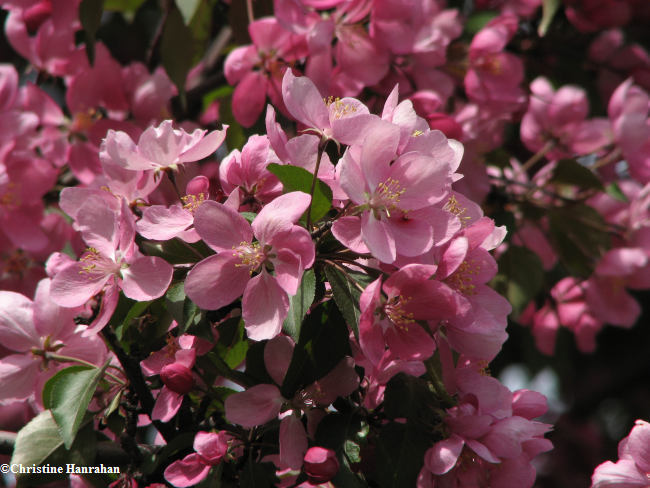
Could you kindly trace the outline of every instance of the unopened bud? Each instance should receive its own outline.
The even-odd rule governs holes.
[[[178,363],[173,363],[163,367],[160,373],[161,381],[171,390],[180,394],[185,394],[191,391],[193,384],[192,371],[183,365]]]
[[[321,447],[311,447],[306,453],[304,457],[304,470],[308,477],[310,482],[316,484],[324,483],[330,481],[337,473],[339,469],[339,464],[335,452],[332,450]]]

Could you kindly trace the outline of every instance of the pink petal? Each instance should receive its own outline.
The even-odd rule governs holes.
[[[33,302],[21,294],[9,291],[0,291],[0,344],[9,349],[14,351],[27,352],[33,347],[40,344],[40,336],[35,327],[33,321]]]
[[[194,450],[207,462],[213,465],[218,464],[227,453],[228,449],[228,434],[222,432],[216,433],[200,431],[196,434],[193,445]]]
[[[216,251],[230,251],[233,247],[238,245],[243,242],[252,242],[253,234],[250,224],[234,209],[219,203],[211,201],[205,201],[197,210],[194,216],[194,226],[197,231],[206,244]]]
[[[179,162],[188,162],[201,160],[213,154],[225,139],[226,136],[227,124],[223,130],[219,130],[211,131],[198,142],[189,149],[183,152],[179,157]]]
[[[167,422],[172,419],[179,409],[183,400],[183,395],[172,391],[165,386],[164,385],[157,398],[151,416],[152,420],[159,420],[163,422]]]
[[[377,220],[372,213],[367,212],[363,214],[361,227],[364,241],[373,256],[384,263],[392,263],[396,258],[396,248],[395,241],[387,225],[381,220]]]
[[[225,414],[228,421],[242,426],[246,428],[251,428],[258,425],[262,425],[277,417],[284,401],[279,390],[275,385],[264,384],[260,384],[252,387],[245,391],[231,395],[225,400]]]
[[[289,300],[287,294],[280,286],[275,279],[266,272],[261,273],[250,280],[244,292],[242,302],[242,313],[248,337],[253,340],[259,341],[272,338],[278,335],[282,329],[282,325],[287,315],[289,307]]]
[[[88,272],[83,269],[84,264],[80,262],[74,262],[58,273],[54,278],[51,285],[51,297],[54,302],[63,307],[76,307],[84,304],[92,297],[101,291],[106,283],[113,277],[112,273],[107,273],[99,271],[92,271]]]
[[[277,385],[282,385],[285,376],[290,364],[293,355],[294,343],[290,337],[282,335],[278,335],[267,343],[264,349],[264,363],[269,374]]]
[[[196,453],[192,453],[181,460],[174,462],[167,467],[164,472],[164,476],[167,481],[176,487],[186,487],[193,486],[197,484],[207,477],[211,466],[203,462],[200,455]]]
[[[256,122],[263,110],[266,102],[267,83],[267,79],[260,71],[250,71],[244,76],[235,89],[232,101],[232,110],[235,118],[243,127],[250,127]]]
[[[438,442],[425,453],[425,465],[432,473],[440,475],[446,473],[452,469],[456,463],[464,445],[463,439],[456,435],[453,435],[449,438]]]
[[[354,216],[348,216],[337,219],[332,226],[332,233],[336,238],[340,242],[353,251],[361,254],[365,254],[370,252],[366,245],[363,241],[361,231],[361,218]]]
[[[201,308],[208,310],[215,310],[231,303],[242,295],[250,278],[248,267],[238,266],[242,260],[235,254],[226,251],[220,254],[206,258],[200,262],[188,273],[185,283],[185,292],[190,299]]]
[[[34,394],[36,378],[39,373],[39,362],[34,360],[31,355],[23,354],[14,354],[0,359],[0,382],[2,385],[0,392],[0,401],[21,400],[28,398]]]
[[[329,119],[329,113],[321,95],[311,80],[306,77],[295,77],[291,69],[287,69],[284,75],[282,86],[282,93],[284,102],[289,113],[299,121],[311,128],[320,129],[328,128],[330,126]]]
[[[121,287],[125,295],[130,298],[139,301],[143,301],[152,300],[163,295],[170,284],[173,272],[173,267],[163,259],[159,257],[146,256],[136,260],[127,268],[122,270],[123,279]]]
[[[310,195],[303,192],[298,191],[285,194],[278,197],[264,207],[257,216],[251,225],[254,233],[260,242],[265,243],[271,242],[274,235],[289,230],[306,210],[310,203],[311,199]]]
[[[158,240],[162,241],[172,239],[193,224],[194,217],[190,212],[176,205],[170,207],[166,207],[161,205],[154,205],[149,207],[145,208],[142,218],[137,222],[136,227],[139,234],[148,239]]]
[[[283,467],[288,467],[295,470],[299,470],[303,463],[303,458],[308,446],[307,436],[303,425],[300,419],[294,415],[289,415],[281,421],[279,437],[280,453],[280,462]]]

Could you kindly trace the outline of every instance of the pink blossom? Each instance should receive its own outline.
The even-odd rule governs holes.
[[[40,405],[41,399],[39,394],[44,384],[57,370],[61,369],[61,364],[49,358],[47,354],[55,354],[77,358],[99,365],[105,360],[107,352],[103,343],[94,333],[83,337],[73,320],[78,310],[60,307],[51,301],[50,295],[51,283],[49,279],[40,281],[33,301],[23,295],[8,291],[0,291],[0,343],[14,353],[0,359],[0,381],[3,385],[0,402],[32,398]]]
[[[136,145],[127,133],[119,131],[109,131],[106,137],[104,148],[107,154],[115,163],[129,170],[154,170],[177,169],[179,165],[208,157],[221,145],[225,138],[227,126],[222,130],[218,130],[207,133],[203,130],[197,129],[190,134],[181,129],[174,129],[172,120],[166,120],[157,127],[150,127],[143,132]]]
[[[233,438],[230,434],[225,431],[220,431],[216,433],[201,431],[196,434],[193,446],[195,453],[189,454],[181,460],[175,461],[166,468],[164,474],[165,479],[175,487],[185,487],[192,486],[197,484],[206,478],[211,468],[219,464],[228,454],[229,448]]]
[[[323,98],[316,87],[308,77],[295,77],[291,71],[287,69],[282,82],[282,96],[288,111],[294,118],[324,138],[330,138],[344,144],[350,144],[361,141],[367,128],[377,121],[377,117],[370,114],[368,108],[356,99],[350,98]]]
[[[333,234],[344,244],[358,252],[365,251],[354,242],[362,241],[373,256],[385,263],[393,263],[397,257],[397,249],[404,256],[418,256],[429,250],[434,243],[431,206],[447,197],[452,179],[452,171],[461,155],[443,141],[433,153],[418,150],[417,141],[410,143],[400,157],[396,155],[401,132],[396,125],[385,122],[377,125],[367,136],[360,147],[354,146],[348,149],[339,163],[341,186],[356,206],[354,213],[361,215],[344,217],[336,221],[333,227]],[[428,139],[421,141],[427,146]]]
[[[289,308],[288,295],[295,295],[304,270],[310,267],[314,261],[315,251],[311,237],[305,229],[295,224],[310,203],[310,196],[301,192],[293,192],[278,197],[263,208],[251,225],[236,211],[219,203],[205,202],[195,214],[195,228],[206,244],[219,253],[202,260],[188,274],[185,286],[187,294],[199,307],[212,310],[221,308],[243,295],[242,302],[242,313],[249,338],[256,340],[270,339],[279,333]],[[269,265],[274,271],[274,275],[269,274]]]
[[[598,466],[595,470],[592,477],[592,488],[647,488],[650,477],[650,424],[641,420],[637,420],[629,435],[620,442],[618,448],[619,460],[615,463],[608,461]]]
[[[88,247],[79,261],[74,262],[60,270],[54,278],[52,286],[52,299],[63,307],[76,307],[84,304],[92,297],[104,290],[104,307],[95,322],[92,330],[101,329],[107,322],[117,303],[117,294],[120,288],[128,298],[143,301],[158,298],[165,292],[172,278],[172,267],[161,258],[142,255],[134,243],[135,227],[132,214],[123,200],[121,210],[115,201],[113,208],[106,206],[106,201],[97,197],[89,198],[76,215],[77,224]]]
[[[336,475],[339,469],[339,463],[335,452],[330,449],[316,446],[309,449],[304,456],[304,470],[308,477],[310,482],[315,484],[328,482]]]

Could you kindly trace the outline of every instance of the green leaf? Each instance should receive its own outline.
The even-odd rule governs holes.
[[[400,488],[410,486],[416,486],[416,481],[423,464],[425,451],[431,446],[429,439],[421,429],[409,424],[391,423],[382,426],[376,445],[376,480],[381,488]]]
[[[161,52],[162,64],[169,77],[177,88],[179,92],[183,106],[186,106],[185,95],[185,83],[186,77],[193,65],[194,49],[194,38],[191,30],[185,23],[183,17],[178,9],[173,6],[169,11],[163,30],[161,42]]]
[[[543,11],[542,18],[539,25],[538,30],[538,35],[543,38],[547,32],[550,25],[558,9],[560,4],[560,0],[543,0],[543,6],[542,4]]]
[[[297,390],[323,377],[337,365],[345,355],[352,355],[349,348],[348,329],[342,316],[336,307],[330,302],[318,305],[307,317],[302,324],[299,340],[295,347],[291,361],[281,389],[284,398],[292,398]]]
[[[100,26],[104,3],[104,0],[83,0],[79,5],[79,17],[86,37],[85,41],[86,45],[88,59],[91,65],[94,64],[96,33]]]
[[[233,87],[229,85],[223,85],[205,94],[202,99],[202,106],[203,110],[207,109],[211,103],[217,100],[231,96],[234,91]]]
[[[18,432],[12,456],[10,463],[26,466],[49,464],[53,466],[63,466],[67,463],[75,463],[81,465],[92,465],[95,457],[95,437],[90,420],[88,419],[86,428],[81,430],[77,439],[70,450],[64,449],[64,442],[59,432],[59,428],[53,418],[50,410],[45,410],[35,417]],[[29,486],[68,477],[64,472],[63,476],[55,475],[18,475],[19,486]]]
[[[355,463],[361,462],[361,449],[358,442],[361,437],[362,425],[360,417],[354,413],[330,413],[319,422],[315,438],[316,444],[335,451],[340,465],[339,471],[332,480],[332,484],[338,488],[360,488],[365,486],[353,472],[348,461]]]
[[[143,241],[141,244],[142,251],[149,256],[156,256],[161,257],[171,264],[185,264],[198,262],[209,254],[203,255],[203,249],[197,244],[191,244],[185,243],[177,238],[163,242]]]
[[[197,11],[202,1],[203,0],[175,0],[175,4],[180,12],[185,23],[187,25],[189,24]]]
[[[310,192],[313,179],[313,174],[303,168],[290,165],[281,165],[274,163],[267,165],[267,170],[278,177],[283,185],[285,193],[296,191],[301,191],[309,194]],[[326,215],[331,208],[332,198],[332,192],[328,185],[318,179],[314,188],[311,210],[311,221],[316,222]]]
[[[276,478],[275,473],[275,466],[271,463],[257,463],[251,458],[249,458],[240,476],[240,482],[239,486],[243,488],[270,488],[274,486]]]
[[[245,336],[245,329],[243,320],[239,317],[233,317],[220,324],[218,328],[219,334],[219,340],[217,344],[217,351],[219,355],[231,369],[235,369],[245,360],[248,350],[249,344]]]
[[[495,289],[506,297],[512,306],[514,315],[517,317],[542,288],[544,273],[541,261],[534,252],[524,247],[512,245],[508,249],[499,259],[499,273],[492,282]]]
[[[122,340],[127,330],[130,326],[133,320],[143,315],[143,314],[152,302],[150,300],[145,302],[135,302],[131,307],[119,326],[117,326],[116,331],[116,335],[120,341]]]
[[[386,386],[384,401],[384,410],[387,417],[391,419],[406,418],[408,422],[424,429],[428,426],[430,432],[432,426],[443,423],[436,409],[440,403],[427,384],[426,380],[401,373],[390,380]]]
[[[606,193],[616,200],[627,203],[629,201],[627,197],[623,192],[617,182],[613,182],[607,185],[605,189]]]
[[[480,31],[487,23],[498,15],[498,13],[493,11],[480,11],[472,14],[467,20],[464,28],[466,32],[473,35]]]
[[[343,316],[346,322],[358,339],[358,326],[361,313],[360,310],[359,300],[361,292],[355,285],[351,283],[347,276],[333,266],[324,266],[325,274],[331,288],[335,303]],[[374,278],[366,274],[350,271],[346,272],[350,277],[363,286],[367,286]]]
[[[104,9],[107,11],[115,11],[125,13],[133,13],[139,9],[139,7],[147,0],[104,0]]]
[[[611,247],[610,229],[599,213],[593,208],[583,204],[575,204],[549,210],[549,225],[551,241],[562,263],[573,276],[586,278],[591,275],[599,258]]]
[[[52,416],[59,428],[59,433],[64,442],[65,448],[70,449],[99,382],[102,378],[110,360],[101,367],[73,366],[60,371],[53,376],[48,382],[49,386],[44,387],[47,396],[44,401],[51,410]]]
[[[574,159],[562,159],[557,164],[550,182],[560,184],[574,185],[583,189],[593,189],[604,190],[602,183],[598,177],[588,168],[580,164]]]
[[[298,288],[296,295],[290,297],[290,306],[286,320],[284,321],[283,330],[286,334],[290,335],[295,341],[299,340],[301,326],[304,318],[307,314],[313,302],[315,293],[315,275],[313,270],[309,270],[304,273],[301,283]]]

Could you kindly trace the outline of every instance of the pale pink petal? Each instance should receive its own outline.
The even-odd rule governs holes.
[[[203,461],[200,455],[196,453],[192,453],[181,460],[176,461],[171,464],[165,469],[164,474],[165,479],[175,487],[185,487],[194,486],[206,478],[211,467]]]
[[[185,283],[185,292],[192,301],[201,308],[208,310],[215,310],[231,303],[242,295],[250,278],[248,267],[238,266],[242,260],[235,254],[226,251],[220,254],[206,258],[200,262],[188,273]]]
[[[456,435],[453,435],[449,438],[438,442],[426,452],[424,461],[426,466],[432,473],[440,475],[446,473],[452,469],[456,463],[464,445],[463,439]]]
[[[148,239],[159,240],[163,241],[171,239],[192,225],[194,218],[191,212],[184,209],[177,205],[167,207],[160,205],[154,205],[144,209],[142,218],[137,222],[136,227],[139,234]]]
[[[424,221],[415,219],[411,219],[407,214],[402,217],[398,216],[387,221],[387,226],[389,226],[391,234],[394,238],[397,251],[400,255],[407,256],[419,256],[423,254],[431,248],[433,244],[433,230],[430,224]]]
[[[194,216],[194,226],[197,231],[206,244],[216,251],[230,251],[234,246],[238,246],[243,242],[252,242],[253,234],[250,224],[235,209],[213,201],[205,201],[197,210]]]
[[[337,219],[332,226],[332,233],[340,242],[353,251],[361,254],[365,254],[370,252],[362,238],[361,229],[361,217],[348,216]]]
[[[638,467],[647,473],[650,473],[650,424],[643,421],[637,421],[635,426],[630,433],[627,439],[626,448],[627,454],[633,457]]]
[[[33,305],[31,300],[21,294],[9,291],[0,291],[0,344],[9,349],[14,351],[27,352],[33,347],[40,344],[40,335],[35,328],[33,320]]]
[[[182,153],[178,158],[179,162],[188,162],[201,160],[213,154],[225,139],[226,136],[227,124],[223,130],[219,130],[211,131],[190,148]]]
[[[227,453],[228,449],[228,435],[223,432],[216,433],[200,431],[196,434],[193,445],[194,450],[206,461],[211,464],[218,464]]]
[[[381,220],[377,220],[372,213],[368,212],[362,216],[362,224],[361,224],[363,239],[366,245],[374,257],[385,263],[392,263],[396,257],[396,248],[395,241],[387,225]]]
[[[285,104],[289,113],[299,121],[309,127],[321,130],[330,126],[329,119],[329,113],[321,95],[311,80],[306,77],[295,77],[291,69],[287,69],[284,76],[282,84],[282,93]]]
[[[112,274],[100,271],[85,271],[83,262],[74,262],[58,273],[54,278],[51,285],[51,297],[54,302],[63,307],[76,307],[85,304],[92,297],[101,291],[106,283],[114,276]]]
[[[242,313],[248,337],[253,340],[259,341],[272,338],[278,335],[282,329],[282,325],[288,313],[289,301],[287,294],[272,276],[265,271],[251,279],[244,292],[242,302]]]
[[[350,357],[344,357],[336,366],[336,367],[325,376],[315,382],[306,389],[309,397],[313,399],[316,403],[324,407],[328,406],[332,403],[339,397],[344,397],[350,395],[358,388],[360,380],[355,368],[355,361]]]
[[[262,425],[277,417],[284,401],[277,386],[266,384],[260,384],[252,387],[245,391],[231,395],[225,400],[225,415],[228,421],[242,426],[246,428],[251,428],[258,425]]]
[[[0,359],[0,384],[2,384],[0,391],[0,403],[12,400],[22,400],[34,395],[40,394],[40,392],[35,392],[35,387],[36,377],[39,372],[39,362],[34,360],[33,356],[25,354],[14,354]]]
[[[646,473],[641,472],[633,460],[622,459],[615,463],[608,461],[598,466],[595,470],[592,476],[592,483],[591,488],[644,488],[648,486],[648,479]]]
[[[173,272],[173,267],[163,259],[159,257],[145,256],[136,260],[127,268],[122,270],[123,281],[121,287],[125,295],[130,298],[139,301],[143,301],[152,300],[163,295],[170,284]]]
[[[278,197],[264,207],[257,216],[251,225],[254,233],[260,242],[265,243],[269,243],[275,234],[289,230],[306,210],[310,203],[311,199],[310,195],[303,192],[298,191],[285,194]]]

